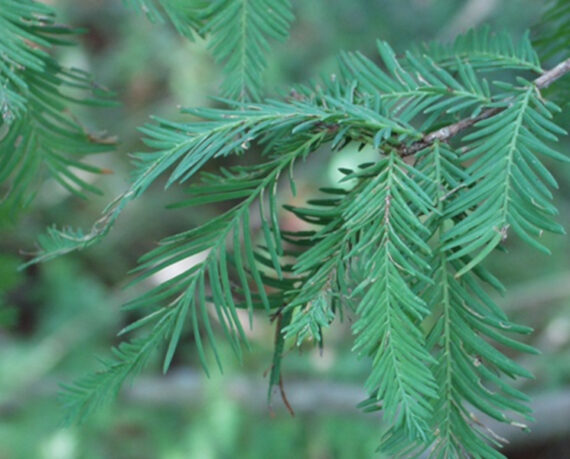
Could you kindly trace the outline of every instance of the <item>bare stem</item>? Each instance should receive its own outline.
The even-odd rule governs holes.
[[[501,107],[496,107],[485,110],[478,116],[471,118],[466,118],[425,135],[422,140],[413,143],[409,146],[402,149],[401,156],[409,156],[417,153],[437,141],[446,141],[466,129],[480,121],[491,117],[499,113],[505,109]],[[566,59],[534,80],[533,83],[539,90],[547,87],[570,71],[570,59]]]

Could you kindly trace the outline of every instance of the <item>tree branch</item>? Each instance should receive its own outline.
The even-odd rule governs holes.
[[[501,107],[496,107],[485,110],[479,115],[475,117],[463,119],[453,124],[444,127],[425,135],[422,140],[413,143],[409,146],[401,149],[401,156],[409,156],[417,153],[437,141],[446,141],[480,121],[491,117],[499,113],[505,109]],[[538,89],[543,89],[547,87],[570,71],[570,59],[566,59],[534,80],[533,83]]]
[[[547,87],[570,71],[570,58],[560,63],[552,69],[543,73],[544,74],[534,80],[534,84],[536,85],[538,89],[542,89]]]

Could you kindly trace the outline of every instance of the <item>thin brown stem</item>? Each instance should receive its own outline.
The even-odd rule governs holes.
[[[552,69],[543,73],[541,76],[534,80],[534,83],[538,89],[542,89],[547,87],[570,71],[570,58],[562,62],[557,65]]]
[[[505,109],[502,107],[495,107],[483,111],[480,115],[472,118],[466,118],[425,135],[422,140],[412,143],[409,147],[404,147],[401,151],[401,156],[409,156],[417,153],[437,141],[446,141],[453,137],[463,130],[467,129],[480,121],[494,116]],[[563,76],[570,72],[570,59],[567,59],[560,63],[550,70],[543,73],[540,77],[536,78],[533,82],[537,89],[544,89]]]

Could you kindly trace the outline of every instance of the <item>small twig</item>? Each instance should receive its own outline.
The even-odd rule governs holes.
[[[283,382],[282,376],[280,376],[279,383],[279,388],[281,397],[284,404],[288,411],[292,417],[295,417],[295,413],[293,409],[288,400],[285,390]]]
[[[401,156],[408,156],[413,155],[431,145],[437,141],[446,141],[453,137],[463,130],[467,129],[480,121],[491,117],[503,111],[505,107],[496,107],[485,110],[477,117],[463,119],[456,123],[443,127],[424,136],[422,140],[415,142],[408,147],[404,147],[401,151]],[[540,77],[536,78],[533,82],[537,89],[543,89],[547,87],[570,71],[570,59],[567,59],[550,70],[543,73]]]
[[[541,76],[534,80],[534,83],[538,89],[542,89],[547,87],[570,71],[570,58],[560,63],[552,69],[543,73]]]

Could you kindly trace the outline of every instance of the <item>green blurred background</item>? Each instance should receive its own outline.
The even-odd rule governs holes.
[[[136,316],[119,311],[122,303],[137,293],[135,288],[124,289],[137,258],[163,237],[197,224],[219,212],[215,207],[191,214],[165,210],[166,205],[177,200],[180,191],[173,189],[165,193],[160,182],[125,211],[105,244],[17,273],[23,250],[32,250],[35,238],[51,222],[87,228],[110,199],[124,190],[130,176],[129,152],[144,150],[137,128],[148,121],[151,114],[181,120],[177,107],[213,105],[220,78],[219,68],[212,62],[204,42],[187,43],[166,25],[150,24],[140,13],[126,9],[120,0],[51,0],[62,13],[61,21],[87,28],[77,47],[63,50],[59,56],[66,64],[90,70],[99,82],[117,93],[121,107],[79,113],[89,127],[117,135],[121,142],[115,152],[92,158],[92,162],[113,169],[114,175],[92,178],[106,195],[86,201],[71,197],[51,181],[44,184],[33,206],[16,219],[0,216],[0,459],[23,458],[65,459],[70,458],[358,458],[373,457],[382,427],[380,416],[361,414],[354,406],[365,397],[361,388],[370,364],[350,353],[350,322],[336,323],[326,334],[323,354],[309,347],[288,351],[284,365],[285,388],[296,416],[290,417],[276,393],[271,407],[266,403],[267,371],[270,364],[273,330],[266,318],[258,317],[250,334],[252,350],[239,365],[219,340],[226,357],[223,376],[215,371],[208,380],[201,371],[190,335],[184,338],[169,375],[160,375],[160,354],[149,368],[122,392],[118,400],[79,426],[63,428],[61,423],[64,413],[57,401],[58,387],[98,368],[97,356],[108,356],[110,347],[118,343],[117,332]],[[375,39],[388,40],[398,52],[423,40],[448,40],[470,27],[488,23],[518,36],[538,19],[542,2],[531,0],[294,0],[297,18],[289,42],[274,46],[266,79],[270,93],[285,92],[292,84],[335,71],[335,54],[341,50],[360,50],[373,57]],[[517,322],[533,326],[537,331],[528,341],[543,351],[540,357],[517,356],[537,377],[522,385],[533,397],[538,421],[529,436],[509,429],[499,431],[513,441],[507,450],[508,457],[566,458],[570,447],[570,240],[566,237],[544,236],[554,255],[547,257],[513,239],[508,241],[509,254],[497,254],[489,263],[510,290],[500,302]],[[298,173],[301,202],[316,187],[334,179],[336,168],[348,160],[341,156],[332,159],[323,174],[323,161],[329,162],[328,152],[319,152]],[[556,195],[562,225],[570,229],[570,167],[550,164],[561,186]],[[568,130],[568,115],[559,121]]]

